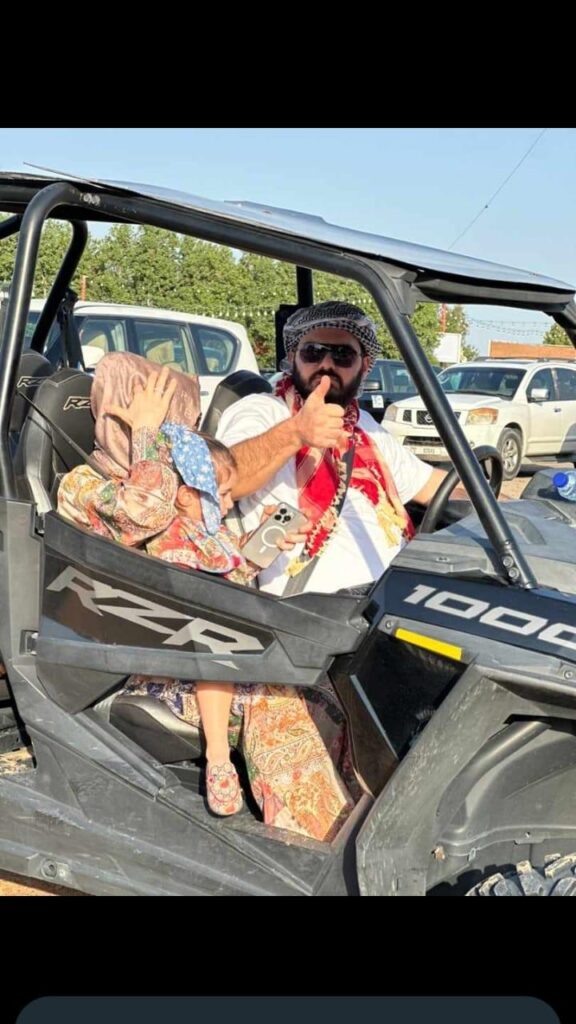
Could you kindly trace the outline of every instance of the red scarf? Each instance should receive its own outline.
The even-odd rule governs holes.
[[[414,527],[399,497],[392,475],[377,446],[366,432],[358,426],[359,404],[354,400],[345,409],[343,428],[355,446],[353,466],[349,487],[359,490],[376,509],[379,523],[391,546],[398,544],[399,534],[409,539],[414,535]],[[308,535],[305,547],[306,554],[311,558],[321,551],[336,526],[338,517],[334,511],[345,485],[346,469],[336,449],[317,449],[305,447],[296,452],[296,474],[299,508],[312,521],[314,528]],[[297,414],[305,403],[294,387],[292,377],[286,373],[276,385],[275,394],[285,401],[292,415]]]

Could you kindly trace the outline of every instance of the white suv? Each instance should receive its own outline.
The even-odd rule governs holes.
[[[98,302],[77,301],[73,310],[80,336],[86,368],[91,370],[105,353],[113,351],[132,351],[160,364],[167,364],[186,373],[195,373],[199,375],[202,413],[205,414],[217,385],[225,377],[236,370],[248,370],[258,373],[257,361],[245,329],[241,324],[221,319],[162,309]],[[44,304],[44,300],[31,300],[27,326],[27,343],[29,344],[34,328]],[[50,356],[51,350],[59,346],[59,329],[56,323],[49,334],[45,352]]]
[[[519,471],[523,458],[573,456],[576,451],[576,361],[479,359],[473,362],[454,366],[443,371],[438,378],[472,447],[487,444],[498,448],[503,459],[505,479],[512,479]],[[448,457],[424,404],[416,397],[397,402],[389,407],[385,414],[385,427],[402,443],[427,461],[445,461]]]

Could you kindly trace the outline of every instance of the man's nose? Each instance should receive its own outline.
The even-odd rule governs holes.
[[[329,360],[331,365],[333,366],[335,365],[333,355],[331,352],[325,352],[321,361],[319,365],[322,366],[325,364],[326,360]]]

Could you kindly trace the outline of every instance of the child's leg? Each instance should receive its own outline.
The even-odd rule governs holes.
[[[206,781],[208,805],[215,814],[222,815],[230,815],[238,812],[242,806],[242,794],[236,770],[230,762],[230,749],[228,739],[229,722],[234,686],[226,683],[209,683],[197,682],[196,687],[196,696],[206,741],[206,750],[207,766]]]
[[[230,760],[230,750],[228,740],[228,726],[234,688],[233,684],[214,682],[196,682],[196,694],[206,741],[206,757],[209,764],[223,764]]]
[[[208,766],[206,775],[207,797],[209,808],[218,815],[230,815],[238,812],[242,806],[242,793],[235,768],[230,762],[230,753],[228,734],[234,689],[233,684],[221,683],[195,683],[188,681],[140,676],[131,676],[125,688],[127,692],[150,694],[165,702],[174,714],[194,725],[202,725],[206,737]]]

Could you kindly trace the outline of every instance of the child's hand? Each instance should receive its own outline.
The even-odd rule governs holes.
[[[282,538],[277,541],[277,547],[282,551],[290,551],[297,545],[305,542],[307,535],[312,528],[312,523],[307,519],[299,528],[299,532],[289,532]]]
[[[260,517],[260,521],[259,525],[261,525],[269,518],[277,512],[279,508],[278,504],[274,505],[266,505],[264,506]]]
[[[273,506],[264,506],[260,519],[259,525],[262,525],[270,516],[276,512],[279,506],[275,505]],[[239,538],[238,543],[241,550],[256,531],[253,530],[244,534]]]
[[[177,386],[177,381],[173,379],[169,381],[169,369],[166,365],[159,373],[152,373],[148,379],[145,388],[139,383],[135,383],[132,401],[128,408],[110,405],[103,410],[106,414],[120,419],[130,427],[133,433],[142,428],[146,428],[154,432],[158,431],[165,419],[173,396]]]
[[[300,527],[298,532],[287,532],[284,536],[279,538],[276,544],[280,551],[287,551],[292,550],[295,546],[304,542],[308,533],[312,527],[312,523],[307,519]],[[260,525],[279,510],[280,505],[264,506],[264,508],[261,516]]]
[[[287,551],[291,550],[298,544],[303,543],[306,539],[307,533],[312,529],[312,523],[307,519],[301,526],[299,532],[289,532],[279,539],[276,544],[280,551]],[[277,512],[280,506],[278,505],[272,505],[264,506],[260,519],[260,525]],[[255,531],[251,531],[250,533],[243,535],[239,542],[239,547],[242,549]]]

